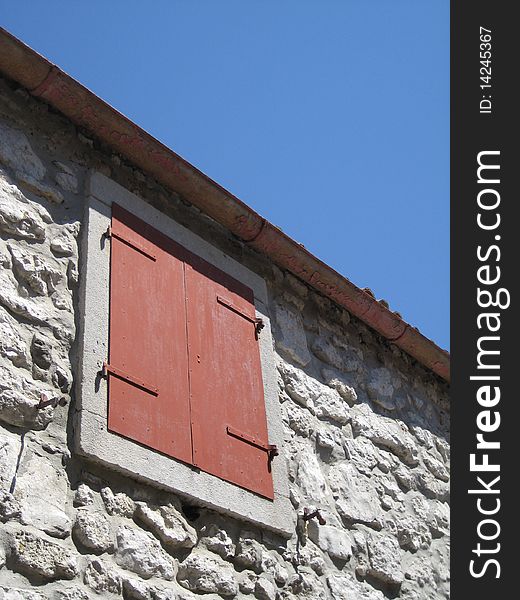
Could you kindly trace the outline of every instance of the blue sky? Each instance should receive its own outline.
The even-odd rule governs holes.
[[[83,2],[0,0],[0,23],[262,214],[360,287],[368,287],[443,348],[449,345],[449,0],[218,0],[100,1]]]

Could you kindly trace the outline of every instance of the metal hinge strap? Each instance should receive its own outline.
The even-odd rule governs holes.
[[[258,440],[254,437],[244,433],[228,425],[226,429],[227,434],[268,453],[269,462],[270,461],[279,454],[277,446],[273,444],[267,444],[263,442]]]
[[[104,361],[102,371],[102,376],[106,378],[108,377],[108,373],[112,375],[144,390],[155,396],[158,396],[159,389],[155,387],[146,382],[141,379],[134,377],[126,372],[111,365]]]
[[[157,259],[156,255],[149,249],[143,245],[136,241],[130,240],[118,233],[114,232],[113,227],[109,226],[105,234],[104,233],[105,237],[110,238],[115,238],[121,241],[125,244],[151,259],[151,260],[156,261]]]
[[[254,324],[255,328],[255,333],[257,337],[263,327],[265,326],[263,320],[260,318],[252,317],[247,314],[230,301],[220,296],[217,296],[217,302],[222,305],[228,308],[237,314],[241,316],[250,322]]]

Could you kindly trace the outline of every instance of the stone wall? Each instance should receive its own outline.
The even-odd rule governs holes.
[[[222,228],[93,141],[62,118],[6,82],[0,82],[0,521],[0,599],[75,600],[122,597],[129,600],[208,598],[375,600],[387,597],[409,600],[449,597],[449,407],[446,385],[336,306],[228,237]],[[299,518],[293,537],[287,540],[199,507],[187,505],[182,499],[92,465],[74,454],[74,379],[77,367],[76,330],[81,317],[77,309],[78,255],[86,174],[91,167],[103,172],[265,277],[268,283],[285,435],[284,456],[288,463],[292,504]],[[301,520],[304,510],[319,508],[327,524]]]

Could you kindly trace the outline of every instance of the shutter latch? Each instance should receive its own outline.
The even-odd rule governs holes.
[[[306,507],[302,517],[305,523],[316,517],[320,525],[324,525],[326,524],[326,520],[322,515],[318,509],[312,510],[311,509]]]
[[[38,409],[42,409],[51,406],[55,409],[58,405],[62,406],[66,406],[67,402],[66,398],[62,397],[61,398],[55,397],[49,399],[47,395],[42,391],[40,395],[40,400],[36,407]]]

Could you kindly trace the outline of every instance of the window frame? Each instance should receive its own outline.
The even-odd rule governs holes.
[[[75,442],[78,453],[99,464],[157,487],[177,493],[188,501],[268,529],[289,538],[294,532],[294,513],[289,497],[287,470],[283,450],[271,465],[275,497],[270,500],[111,432],[107,428],[107,381],[99,376],[103,363],[108,357],[110,247],[106,233],[111,222],[112,203],[116,203],[192,252],[253,290],[256,314],[265,324],[259,339],[259,345],[269,442],[277,445],[281,451],[283,444],[283,429],[278,394],[276,367],[268,309],[267,285],[261,277],[200,237],[154,208],[141,199],[101,173],[92,172],[89,177],[82,233],[80,264],[80,333],[79,368],[76,398],[77,407],[75,429]]]

